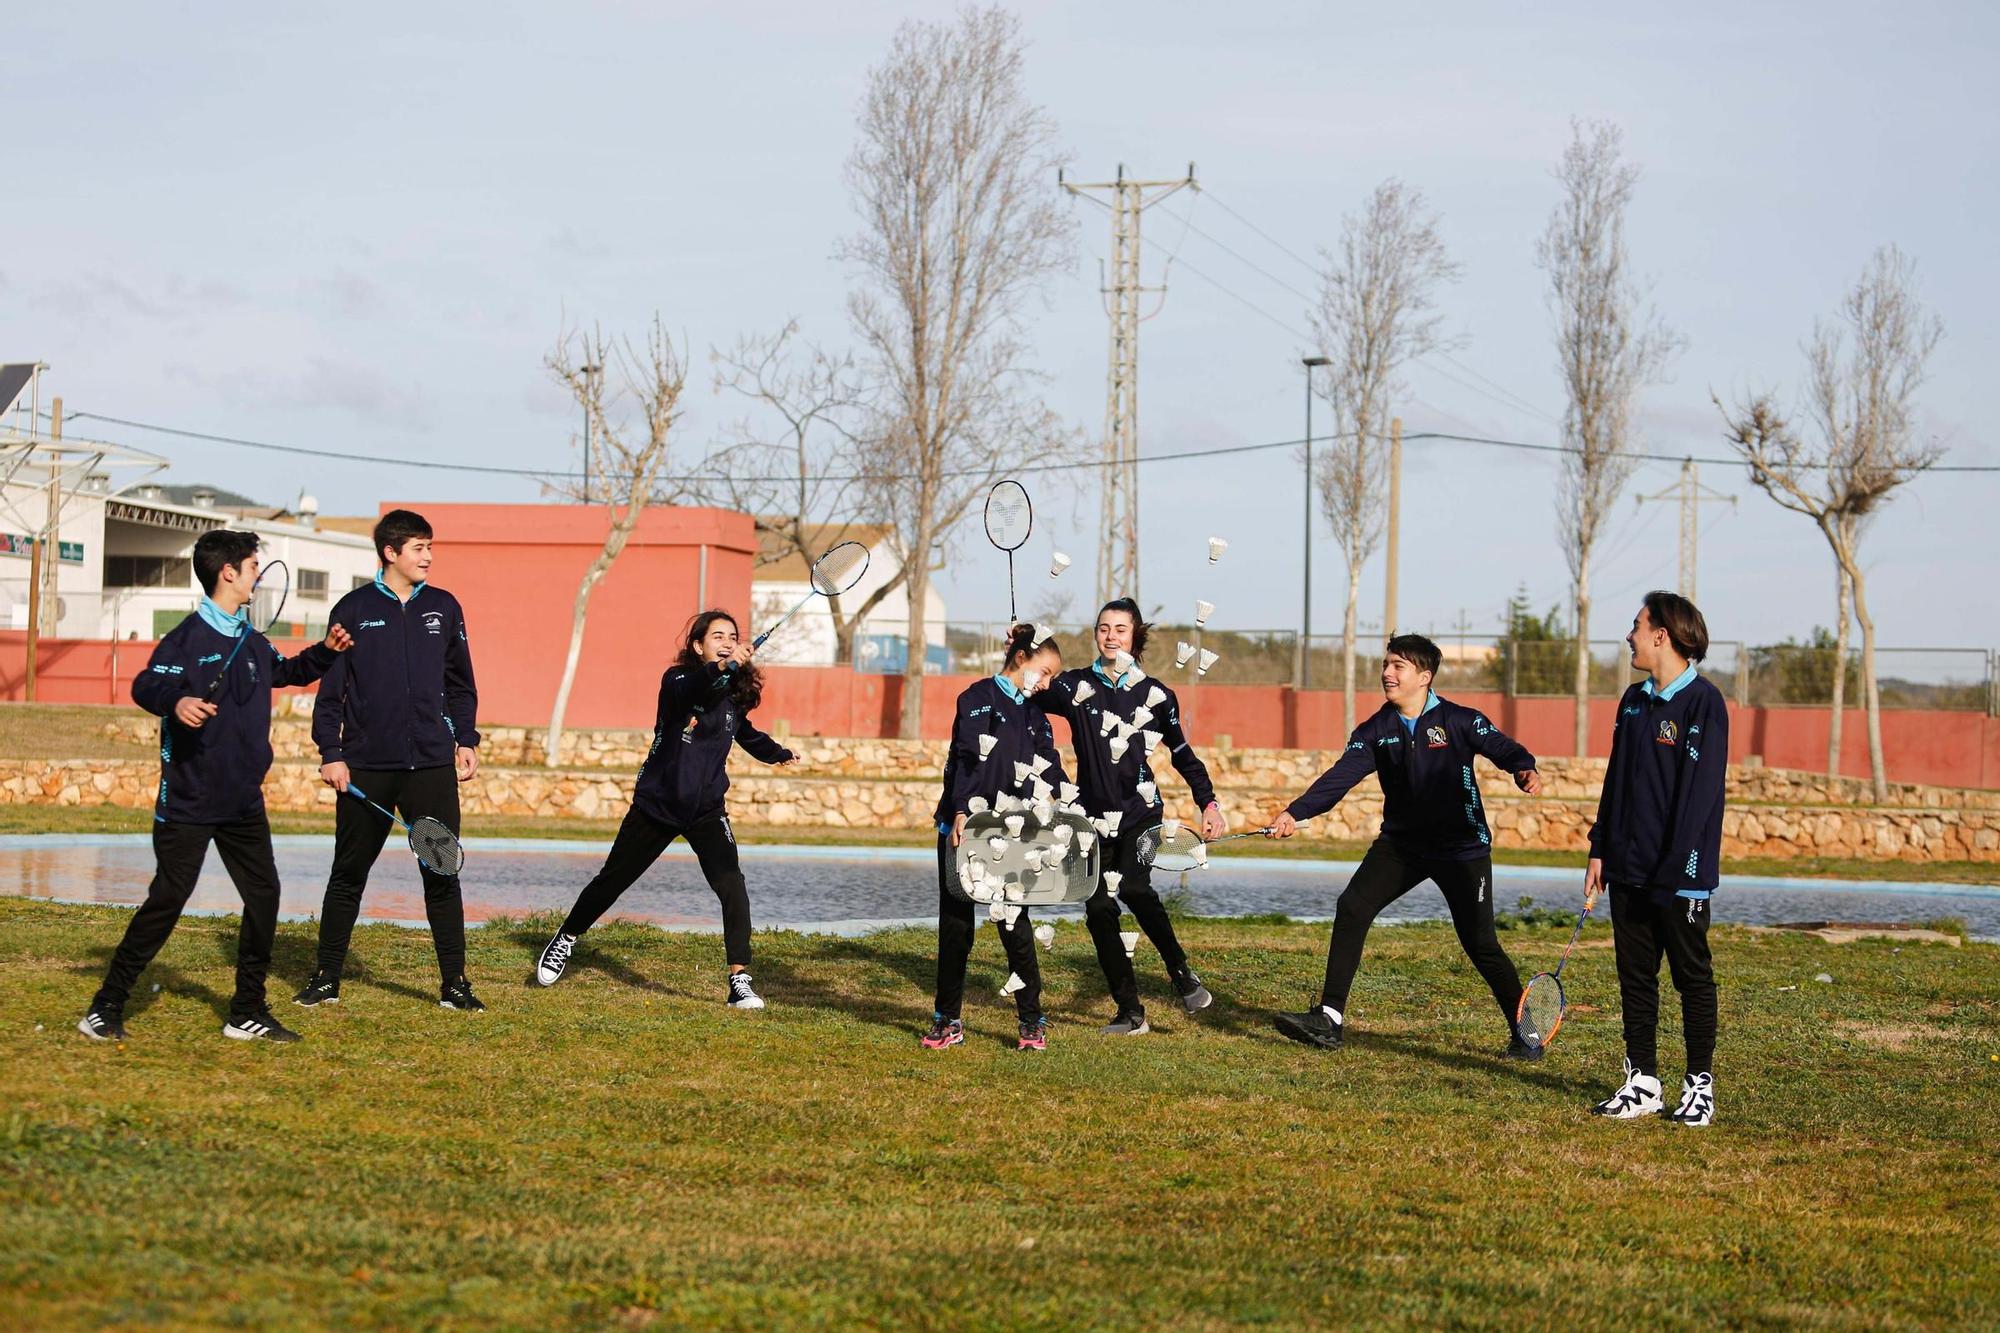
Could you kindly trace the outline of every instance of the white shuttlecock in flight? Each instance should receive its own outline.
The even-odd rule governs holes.
[[[1176,641],[1175,667],[1184,667],[1195,654],[1196,650],[1194,646],[1183,641]]]
[[[1129,959],[1135,956],[1137,946],[1140,936],[1138,932],[1120,932],[1120,940]]]
[[[988,911],[989,918],[995,921],[999,921],[1004,917],[1006,910],[1006,904],[997,898],[990,903]]]
[[[1081,704],[1095,693],[1094,687],[1087,681],[1079,681],[1076,686],[1073,695],[1074,702]]]
[[[1157,784],[1150,781],[1143,781],[1136,784],[1136,791],[1148,806],[1154,805],[1157,800]]]
[[[1197,843],[1191,849],[1191,856],[1197,866],[1204,867],[1208,864],[1208,855],[1206,843]]]
[[[1057,789],[1059,802],[1065,806],[1074,803],[1080,793],[1079,787],[1073,782],[1063,781]]]
[[[1200,626],[1205,626],[1207,620],[1213,613],[1216,607],[1213,603],[1203,600],[1197,600],[1195,612],[1195,625]]]
[[[1151,731],[1143,731],[1138,735],[1146,754],[1150,755],[1160,742],[1162,738],[1162,733]]]
[[[1004,909],[1004,917],[1006,926],[1011,929],[1019,919],[1024,909],[1019,903],[1008,903]]]
[[[996,834],[988,838],[988,846],[993,856],[997,858],[1004,855],[1007,845],[1006,838]]]
[[[1161,834],[1163,838],[1171,838],[1177,835],[1181,827],[1180,821],[1176,819],[1163,819],[1161,826]]]
[[[1108,836],[1116,837],[1122,818],[1122,811],[1108,811],[1104,818],[1105,831]]]
[[[968,814],[978,814],[986,812],[989,808],[989,804],[985,797],[975,796],[969,799],[967,803]]]
[[[1023,672],[1022,688],[1025,693],[1034,693],[1042,683],[1044,673],[1037,669],[1031,668]]]
[[[1050,837],[1057,847],[1067,846],[1076,831],[1068,824],[1056,824],[1050,831]]]
[[[1229,543],[1224,539],[1217,537],[1210,537],[1207,542],[1209,563],[1214,564],[1218,562],[1222,555],[1228,548]]]
[[[1034,626],[1034,645],[1038,647],[1055,636],[1056,630],[1052,627],[1037,622]]]
[[[1036,926],[1034,933],[1036,941],[1046,950],[1052,950],[1055,934],[1054,925],[1045,922]]]
[[[1112,659],[1113,670],[1122,675],[1134,667],[1136,660],[1130,652],[1125,650],[1117,650]]]
[[[1111,738],[1109,742],[1109,750],[1110,756],[1114,763],[1122,761],[1129,747],[1129,741],[1125,736],[1119,735]]]
[[[997,744],[998,737],[988,732],[978,738],[979,755],[982,760],[990,755]]]
[[[1094,844],[1098,835],[1094,832],[1089,830],[1079,830],[1076,834],[1076,839],[1079,851],[1087,854]]]
[[[1122,879],[1122,873],[1115,871],[1105,871],[1102,876],[1107,892],[1113,896],[1117,895]]]
[[[1027,781],[1031,772],[1030,766],[1024,762],[1016,761],[1013,766],[1015,784],[1021,784]]]
[[[1204,649],[1200,652],[1197,667],[1198,675],[1205,675],[1218,659],[1219,655],[1212,651]]]
[[[1005,816],[1004,822],[1008,837],[1017,839],[1021,836],[1025,822],[1025,816],[1017,814]]]
[[[1025,988],[1026,983],[1015,973],[1011,972],[1000,990],[1001,997],[1008,997]]]
[[[1144,700],[1145,708],[1156,710],[1166,701],[1166,695],[1163,689],[1156,684],[1148,692]]]
[[[1050,578],[1057,578],[1068,569],[1072,563],[1071,557],[1060,551],[1052,553],[1050,571]]]
[[[1134,730],[1143,728],[1152,720],[1153,713],[1150,707],[1142,706],[1134,710],[1129,720],[1129,724]]]
[[[1038,776],[1045,772],[1051,765],[1051,760],[1043,755],[1037,755],[1030,763],[1030,767],[1033,773]]]

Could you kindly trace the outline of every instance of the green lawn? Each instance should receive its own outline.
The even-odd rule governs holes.
[[[1221,1002],[1197,1021],[1168,1010],[1152,953],[1140,953],[1158,1035],[1118,1041],[1093,1032],[1109,1014],[1083,933],[1066,923],[1048,960],[1051,1050],[1014,1053],[998,943],[983,931],[973,960],[966,1048],[922,1052],[933,942],[927,930],[844,939],[760,935],[757,975],[774,1008],[759,1016],[723,1010],[719,941],[614,923],[591,935],[561,988],[533,992],[523,982],[548,920],[474,930],[470,966],[492,1011],[475,1017],[438,1010],[426,936],[379,925],[359,930],[343,1005],[331,1012],[279,1007],[308,1037],[300,1047],[242,1046],[219,1037],[236,923],[188,919],[142,984],[123,1048],[89,1044],[71,1030],[128,915],[0,898],[0,1326],[175,1325],[444,1327],[714,1324],[1012,1328],[1116,1326],[1992,1326],[1999,1318],[2000,948],[1826,943],[1793,934],[1716,930],[1723,999],[1719,1123],[1707,1131],[1593,1121],[1582,1108],[1616,1079],[1619,1045],[1605,932],[1594,924],[1570,970],[1577,1007],[1547,1062],[1527,1068],[1498,1062],[1499,1020],[1441,924],[1378,930],[1350,1007],[1356,1039],[1339,1054],[1299,1049],[1269,1031],[1268,1012],[1312,994],[1322,965],[1323,929],[1292,924],[1188,922],[1185,937]],[[274,991],[296,984],[310,965],[311,926],[281,928]],[[1528,968],[1554,957],[1563,932],[1539,927],[1504,937]]]

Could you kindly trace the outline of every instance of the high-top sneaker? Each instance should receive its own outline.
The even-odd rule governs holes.
[[[338,1004],[340,999],[340,977],[322,968],[315,971],[294,997],[294,1003],[304,1007],[315,1007],[322,1004]]]
[[[562,977],[579,936],[558,931],[544,948],[538,958],[535,976],[537,984],[544,987],[554,986]]]
[[[1704,1072],[1685,1075],[1680,1101],[1676,1109],[1665,1114],[1667,1119],[1677,1124],[1695,1127],[1705,1127],[1711,1123],[1715,1112],[1714,1091],[1711,1073]]]
[[[735,972],[729,974],[726,999],[729,1008],[740,1010],[761,1010],[766,1007],[763,998],[754,991],[751,975],[747,971]]]
[[[441,987],[440,1007],[467,1012],[483,1012],[486,1007],[474,994],[468,979],[461,976],[455,980],[443,983]]]
[[[1592,1114],[1620,1119],[1637,1118],[1659,1114],[1664,1106],[1660,1081],[1656,1076],[1640,1073],[1627,1059],[1623,1064],[1625,1081],[1616,1093],[1591,1108]]]

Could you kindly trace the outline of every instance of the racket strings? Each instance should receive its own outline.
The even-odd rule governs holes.
[[[1182,825],[1169,834],[1158,828],[1148,830],[1140,836],[1137,854],[1142,863],[1167,871],[1189,870],[1196,867],[1195,849],[1204,843],[1194,830]]]
[[[412,851],[423,866],[441,875],[452,876],[458,874],[462,867],[464,859],[463,847],[458,838],[440,821],[424,815],[409,825],[409,840]]]
[[[869,550],[860,543],[851,541],[838,544],[818,559],[812,567],[811,579],[814,589],[822,595],[831,596],[844,592],[854,586],[869,565]]]
[[[288,598],[290,583],[290,570],[285,560],[275,560],[264,566],[253,589],[249,609],[249,624],[261,633],[268,631],[276,622]]]
[[[1518,1012],[1518,1020],[1522,1037],[1531,1044],[1540,1045],[1552,1037],[1561,1022],[1566,1005],[1561,981],[1549,972],[1533,977],[1525,990]]]
[[[997,548],[1010,551],[1022,545],[1030,534],[1032,522],[1032,509],[1026,489],[1013,482],[1000,482],[989,494],[985,514],[985,523],[989,539]]]

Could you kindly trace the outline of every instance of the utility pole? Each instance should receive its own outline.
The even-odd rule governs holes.
[[[39,607],[41,618],[38,633],[45,637],[55,637],[59,630],[60,597],[59,593],[61,485],[63,467],[61,446],[63,426],[63,399],[57,395],[51,401],[50,432],[52,447],[45,526],[38,544],[45,553],[40,565]]]
[[[1158,292],[1164,301],[1165,287],[1144,288],[1141,276],[1141,216],[1145,210],[1183,188],[1199,189],[1192,162],[1183,180],[1129,180],[1121,163],[1114,181],[1069,183],[1059,170],[1058,186],[1076,197],[1088,198],[1109,210],[1112,225],[1110,271],[1103,276],[1101,289],[1110,323],[1101,519],[1098,561],[1098,599],[1101,604],[1121,595],[1139,598],[1138,393],[1138,325],[1159,313],[1159,305],[1143,317],[1138,306],[1143,293]]]
[[[1678,593],[1692,601],[1696,599],[1698,505],[1704,502],[1726,502],[1734,508],[1738,497],[1708,488],[1699,482],[1697,466],[1691,457],[1683,460],[1679,479],[1675,485],[1655,494],[1635,497],[1635,507],[1646,502],[1678,501],[1680,506]]]
[[[1398,416],[1392,419],[1388,466],[1388,486],[1384,634],[1391,637],[1398,632],[1398,604],[1400,501],[1400,479],[1402,456],[1402,423]]]

